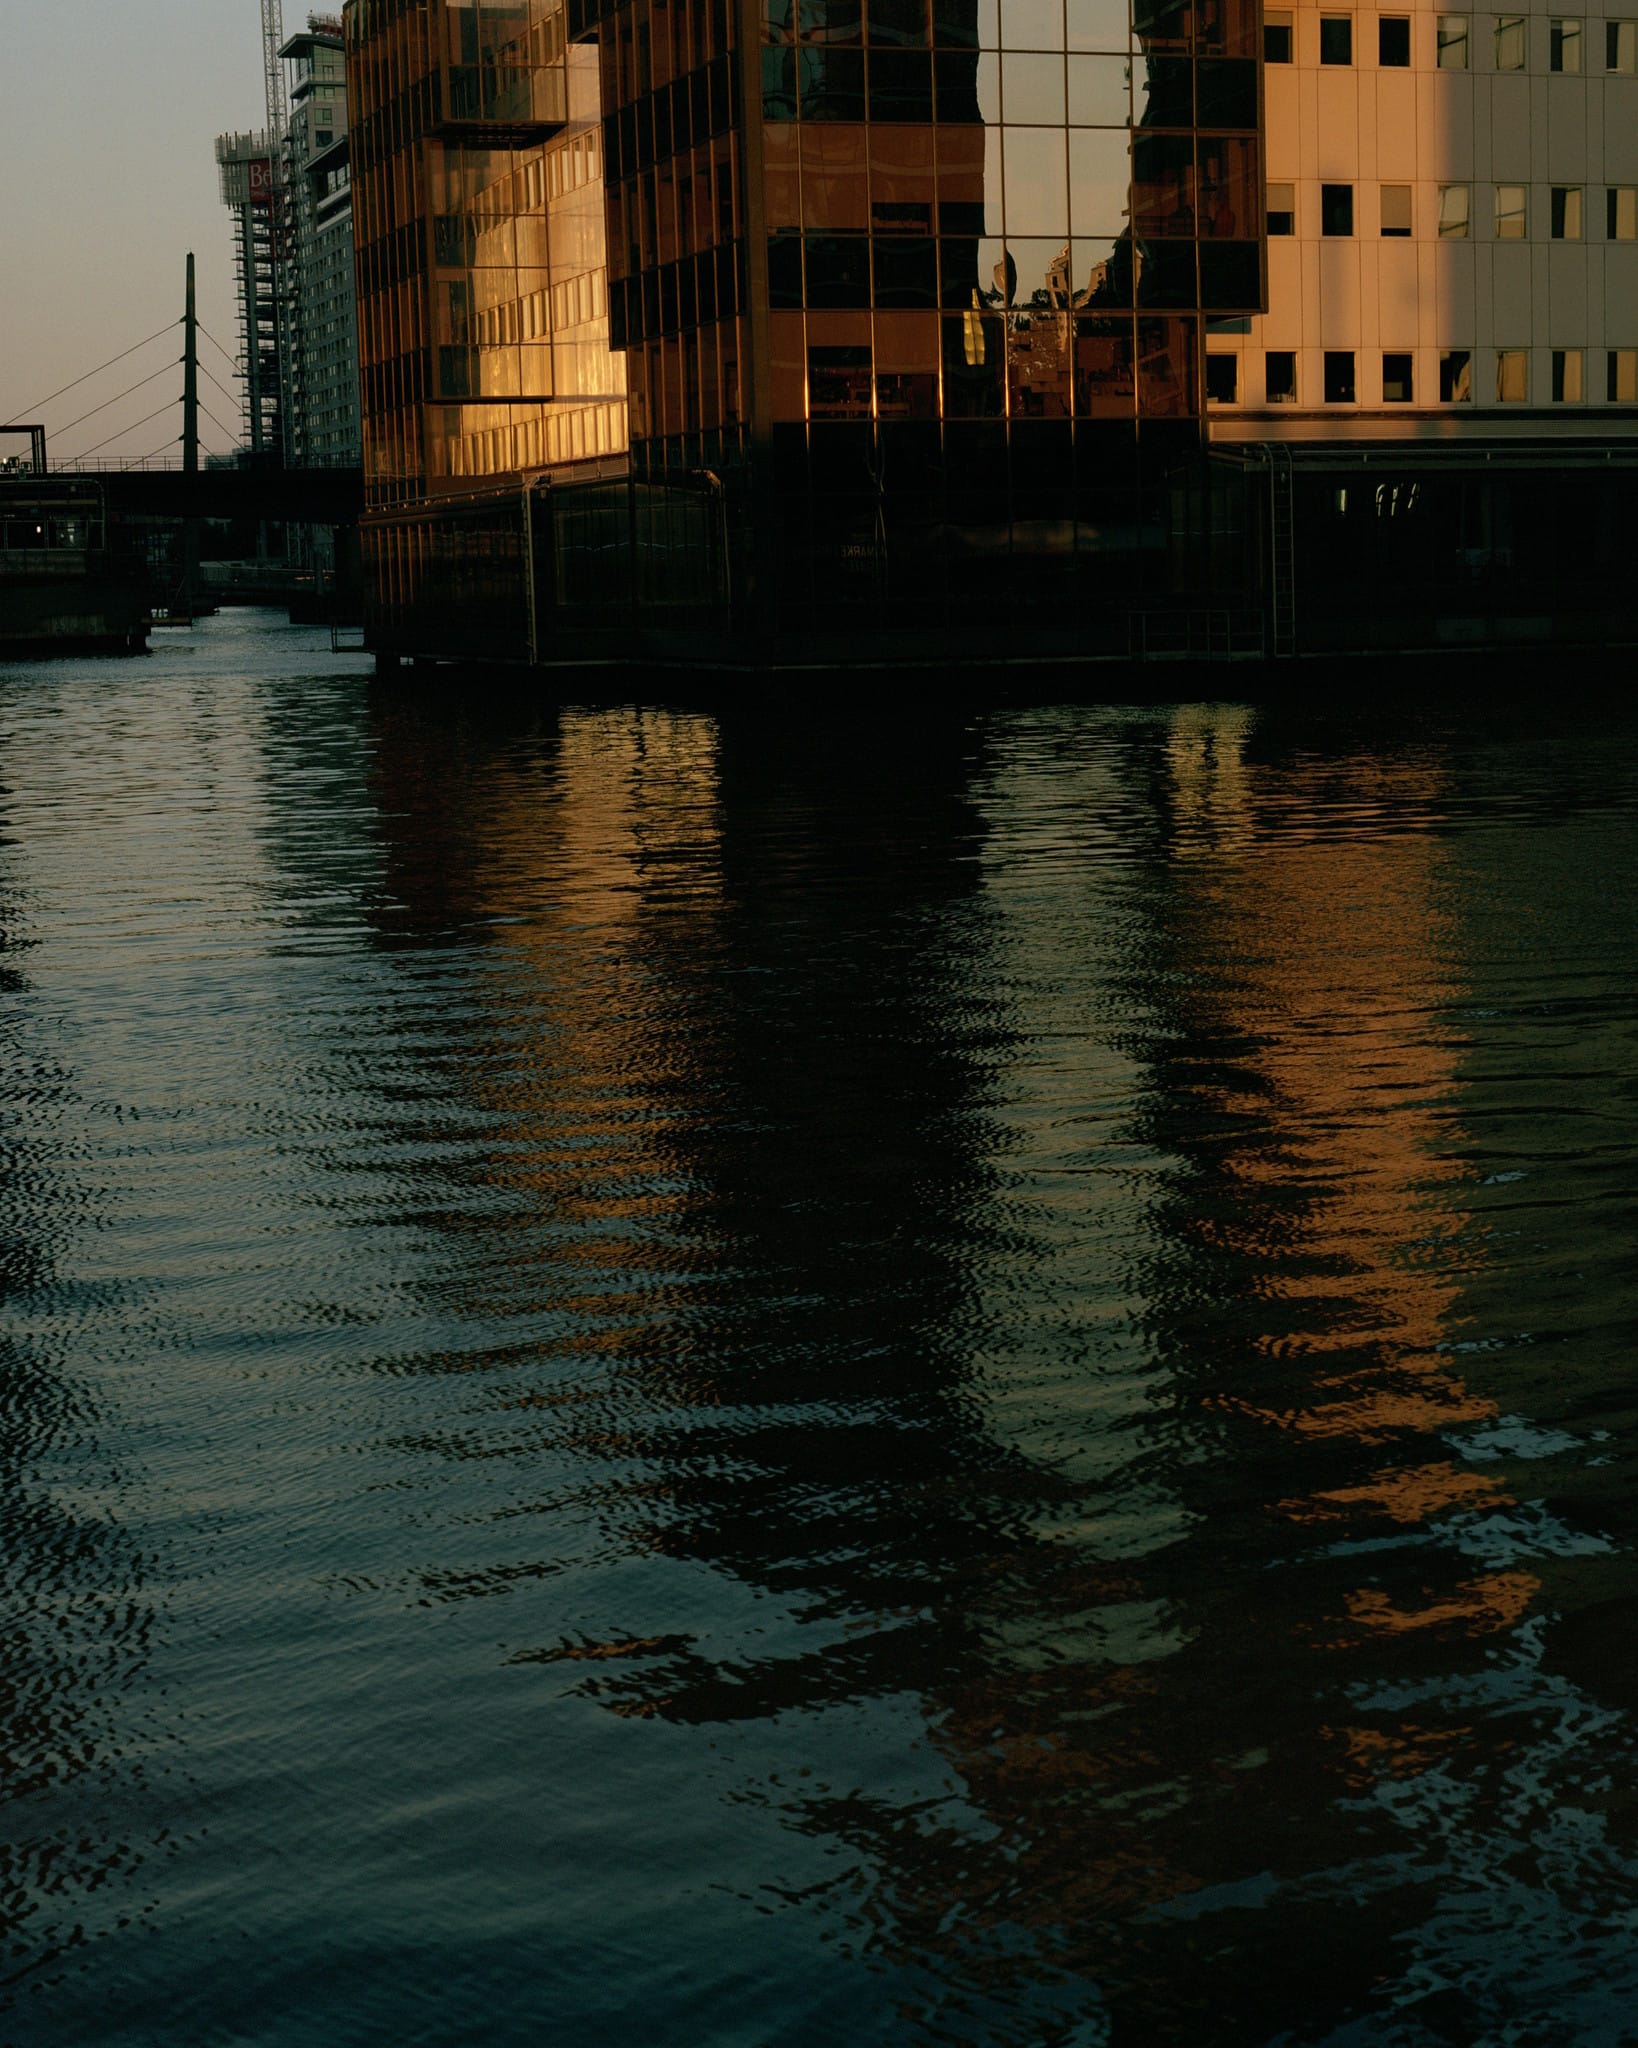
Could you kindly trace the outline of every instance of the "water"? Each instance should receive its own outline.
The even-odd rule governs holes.
[[[0,670],[2,1297],[0,2040],[33,2048],[502,2043],[828,2044],[1611,2043],[1638,2040],[1638,1264],[1633,1257],[1638,1116],[1638,713],[1603,701],[1294,711],[1235,705],[906,714],[810,702],[785,715],[520,706],[382,687],[318,635],[228,614],[135,662]]]

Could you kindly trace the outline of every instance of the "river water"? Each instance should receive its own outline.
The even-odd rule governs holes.
[[[781,712],[562,708],[381,683],[321,636],[248,612],[159,638],[151,660],[0,670],[0,1311],[1,2041],[38,2048],[921,2044],[1600,2044],[1638,2041],[1638,711],[1550,684],[1543,701],[883,710],[816,700]]]

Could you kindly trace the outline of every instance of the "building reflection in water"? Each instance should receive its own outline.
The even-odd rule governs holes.
[[[1406,1857],[1458,1887],[1554,1788],[1549,1707],[1519,1678],[1521,1771],[1493,1774],[1495,1703],[1522,1670],[1549,1556],[1575,1549],[1475,1457],[1502,1417],[1463,1300],[1488,1248],[1466,1194],[1458,892],[1439,827],[1449,773],[1436,747],[1329,757],[1229,709],[872,733],[872,747],[753,721],[569,712],[535,751],[473,743],[451,761],[436,724],[397,710],[377,730],[402,942],[481,933],[483,995],[449,1047],[452,1075],[490,1120],[479,1176],[497,1200],[432,1281],[464,1315],[505,1303],[523,1331],[449,1456],[545,1452],[576,1467],[536,1541],[589,1521],[582,1578],[506,1639],[511,1661],[540,1667],[543,1709],[569,1695],[708,1735],[741,1769],[732,1797],[761,1804],[824,1853],[767,1906],[820,1914],[888,1979],[918,2039],[1039,2040],[1060,2026],[1145,2026],[1153,2038],[1260,2039],[1369,2011],[1395,1953],[1439,1995],[1463,1936],[1430,1934]],[[486,1571],[427,1568],[428,1593],[456,1597],[547,1566],[497,1552]]]

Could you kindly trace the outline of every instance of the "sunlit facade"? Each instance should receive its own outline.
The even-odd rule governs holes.
[[[1044,589],[1075,612],[1178,577],[1166,527],[1177,468],[1199,452],[1203,319],[1256,312],[1263,300],[1257,10],[1245,0],[1173,4],[1120,0],[775,0],[748,10],[713,0],[354,1],[346,16],[355,136],[366,465],[380,616],[432,607],[448,627],[474,588],[517,587],[488,651],[548,656],[586,632],[644,629],[652,614],[807,631],[824,617],[924,629],[949,611],[1026,604]],[[492,519],[433,510],[454,493],[491,502]]]
[[[609,656],[845,661],[876,645],[923,657],[1245,655],[1614,632],[1623,596],[1611,566],[1638,541],[1638,338],[1624,324],[1638,269],[1625,28],[1527,17],[1282,12],[1231,0],[352,0],[346,19],[358,147],[358,258],[375,645],[389,650],[550,662]]]

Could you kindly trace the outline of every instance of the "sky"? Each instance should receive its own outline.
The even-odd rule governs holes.
[[[219,200],[213,148],[217,133],[264,126],[259,0],[0,0],[0,422],[43,419],[51,459],[81,454],[113,434],[93,459],[143,456],[180,431],[180,404],[138,427],[131,424],[181,393],[181,328],[41,408],[39,400],[182,315],[187,252],[195,252],[199,321],[230,355],[238,354],[230,216]],[[233,402],[202,373],[200,398],[222,425],[201,416],[201,445],[224,451],[238,438],[238,384],[210,341],[200,342],[200,363],[234,393]],[[175,370],[75,427],[75,418],[166,364],[168,350]],[[309,0],[283,0],[286,34],[304,25]],[[6,441],[0,453],[24,452],[25,443]]]

